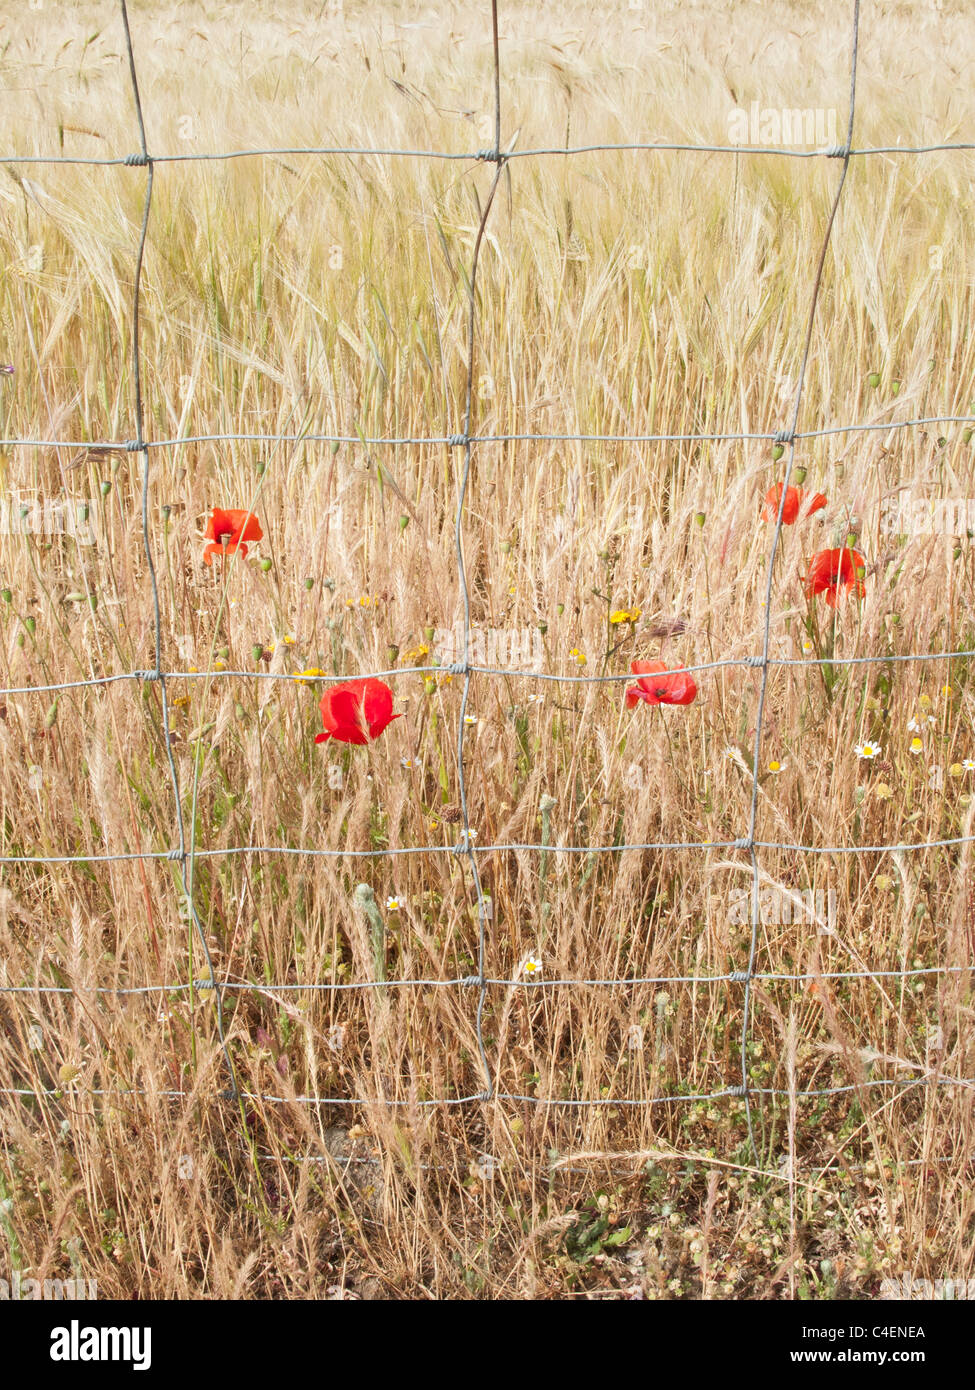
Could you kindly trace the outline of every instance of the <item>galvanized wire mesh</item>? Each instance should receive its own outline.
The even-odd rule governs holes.
[[[760,759],[770,668],[947,660],[975,655],[969,650],[849,657],[780,658],[770,654],[771,596],[788,486],[798,442],[854,432],[904,430],[930,425],[975,423],[975,417],[952,415],[842,422],[800,431],[798,425],[823,272],[834,223],[851,159],[876,155],[914,155],[975,149],[975,142],[951,142],[913,146],[853,147],[860,4],[853,2],[848,119],[845,144],[812,151],[762,146],[641,142],[517,150],[503,147],[497,0],[491,1],[494,95],[494,142],[491,148],[468,152],[327,146],[251,149],[199,154],[149,154],[126,0],[119,2],[139,134],[138,152],[106,159],[14,155],[3,157],[3,164],[122,165],[145,169],[145,199],[135,263],[132,327],[135,437],[125,440],[2,439],[2,446],[104,448],[140,454],[142,465],[142,532],[154,610],[154,667],[85,680],[0,690],[0,696],[60,691],[127,681],[158,683],[172,794],[175,846],[105,855],[0,855],[0,864],[68,864],[160,859],[176,863],[186,919],[197,937],[208,975],[164,984],[86,990],[91,995],[132,996],[214,990],[218,1033],[228,1077],[227,1098],[317,1106],[357,1106],[364,1097],[254,1094],[240,1089],[224,1028],[224,995],[256,988],[252,983],[218,977],[193,897],[194,865],[200,859],[230,855],[272,855],[369,859],[411,855],[454,854],[467,859],[477,900],[478,940],[477,973],[463,977],[259,985],[264,993],[362,991],[408,987],[471,990],[476,996],[475,1028],[483,1088],[465,1096],[380,1102],[392,1106],[459,1106],[497,1100],[566,1108],[663,1106],[736,1097],[743,1098],[752,1151],[756,1154],[750,1098],[766,1096],[829,1096],[876,1087],[903,1091],[927,1085],[975,1087],[975,1079],[932,1073],[906,1080],[869,1078],[852,1085],[793,1091],[750,1084],[747,1065],[752,987],[756,981],[812,982],[822,980],[909,978],[965,972],[972,965],[788,974],[757,969],[760,887],[759,850],[772,849],[832,855],[907,851],[972,842],[974,835],[882,845],[793,844],[756,838]],[[170,741],[168,680],[294,680],[288,673],[219,670],[180,671],[163,668],[160,606],[148,521],[148,492],[152,451],[181,445],[229,441],[350,443],[377,446],[441,445],[464,450],[454,530],[457,574],[464,614],[462,659],[450,666],[411,666],[365,673],[376,677],[449,671],[464,678],[456,741],[461,822],[459,844],[359,850],[250,844],[210,850],[187,838],[179,781]],[[603,443],[773,441],[789,449],[767,569],[762,647],[758,654],[689,665],[691,672],[743,666],[761,671],[753,757],[751,806],[745,832],[735,840],[581,845],[525,843],[475,844],[471,833],[465,775],[465,716],[472,675],[579,684],[631,681],[630,674],[565,676],[472,663],[470,602],[464,556],[465,503],[474,447],[515,441]],[[754,154],[839,160],[839,175],[813,279],[801,367],[789,424],[775,431],[645,434],[477,433],[472,429],[477,310],[475,291],[482,243],[502,173],[512,161],[546,155],[566,156],[604,151]],[[149,439],[144,434],[140,328],[141,282],[156,165],[192,161],[223,161],[279,155],[374,156],[489,163],[496,168],[477,229],[470,269],[466,392],[463,433],[442,436],[380,437],[316,433],[220,433]],[[745,968],[727,974],[533,980],[492,978],[486,973],[487,908],[477,862],[490,852],[539,851],[558,855],[717,849],[746,851],[751,869],[750,941]],[[648,984],[731,984],[743,987],[739,1080],[717,1091],[633,1099],[597,1097],[561,1100],[498,1090],[485,1045],[481,1018],[490,988],[541,989],[581,986],[619,989]],[[3,984],[0,993],[11,995],[73,995],[77,987]],[[0,1093],[22,1096],[57,1095],[59,1091],[10,1088]],[[168,1089],[153,1094],[178,1100],[190,1093]],[[306,681],[326,685],[339,677],[309,676]],[[91,1095],[146,1094],[92,1090]]]

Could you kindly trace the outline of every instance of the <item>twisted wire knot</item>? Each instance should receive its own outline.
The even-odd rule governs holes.
[[[789,430],[779,430],[774,433],[772,442],[784,444],[794,442],[795,435]]]
[[[760,655],[756,656],[749,656],[744,659],[744,664],[750,667],[759,667],[763,666],[765,662],[765,658]]]
[[[727,1092],[730,1096],[743,1097],[747,1096],[747,1087],[743,1085],[739,1085],[737,1086],[729,1087]]]
[[[469,976],[461,979],[460,982],[462,986],[467,986],[472,987],[481,985],[481,981],[479,976]]]
[[[824,151],[825,156],[831,158],[845,158],[849,152],[848,146],[836,145],[827,147]]]
[[[123,446],[126,452],[137,452],[143,450],[145,446],[143,441],[139,440],[126,440]]]
[[[148,166],[151,162],[150,157],[145,151],[139,153],[131,154],[124,156],[124,164],[131,167],[137,166],[142,167]]]
[[[165,856],[167,860],[174,861],[178,861],[186,857],[185,855],[185,851],[178,849],[174,849],[167,852]]]
[[[454,434],[447,437],[447,444],[451,447],[463,447],[467,442],[465,434]]]
[[[743,837],[741,838],[736,838],[733,843],[734,847],[740,849],[745,849],[750,848],[753,842],[751,837]]]
[[[749,977],[749,973],[746,971],[736,971],[731,973],[728,977],[729,982],[738,983],[743,983],[748,981]]]
[[[471,669],[469,663],[465,662],[457,662],[449,664],[442,669],[453,675],[460,675],[465,674]]]
[[[132,672],[134,678],[144,681],[156,681],[161,679],[161,673],[157,670],[136,670]]]

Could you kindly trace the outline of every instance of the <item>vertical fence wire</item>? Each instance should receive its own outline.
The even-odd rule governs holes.
[[[764,713],[768,683],[772,593],[775,561],[780,540],[788,487],[795,458],[795,436],[811,348],[820,288],[832,231],[848,171],[855,115],[860,0],[853,0],[853,22],[849,106],[846,144],[840,174],[828,219],[814,278],[804,346],[788,438],[788,460],[782,485],[766,576],[762,654],[752,773],[752,790],[747,841],[752,871],[751,906],[751,932],[747,973],[744,988],[741,1045],[741,1084],[744,1095],[747,1125],[754,1161],[759,1162],[752,1118],[748,1083],[747,1052],[749,1030],[752,974],[756,957],[760,917],[760,878],[755,836],[757,823],[760,755]]]
[[[160,686],[162,733],[171,779],[179,851],[170,856],[176,864],[185,912],[189,916],[190,941],[194,930],[198,936],[209,977],[198,985],[213,990],[215,995],[217,1032],[230,1083],[230,1093],[235,1099],[238,1095],[235,1069],[224,1031],[222,989],[214,968],[204,928],[198,914],[193,896],[193,857],[187,854],[180,785],[172,747],[166,676],[161,670],[162,628],[158,585],[149,532],[148,505],[150,455],[143,441],[144,412],[141,375],[140,311],[142,274],[151,208],[154,170],[148,149],[126,0],[120,0],[121,12],[133,95],[138,123],[141,148],[140,154],[127,158],[126,163],[146,167],[146,189],[134,278],[132,356],[136,427],[135,450],[142,455],[142,536],[151,588],[154,620],[154,669],[142,675]],[[191,1011],[194,985],[191,968],[190,993]]]

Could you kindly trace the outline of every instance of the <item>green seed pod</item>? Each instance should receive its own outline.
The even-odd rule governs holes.
[[[557,603],[557,614],[561,617],[564,613],[565,609],[563,603]]]
[[[699,528],[703,528],[706,520],[706,514],[703,512],[697,512],[694,517],[694,521]],[[561,612],[561,605],[560,610]]]
[[[410,519],[408,515],[402,514],[399,519],[399,526],[401,530],[405,530],[409,523]]]
[[[424,681],[424,690],[427,695],[433,695],[436,690],[436,682],[431,678],[427,677]]]
[[[0,595],[5,603],[10,604],[12,601],[12,591],[8,588],[4,588],[0,593]]]
[[[304,587],[306,591],[311,591],[314,586],[314,580],[311,578],[306,578],[304,582]]]
[[[548,629],[548,625],[546,621],[542,620],[538,622],[538,628],[540,632],[543,636],[547,633]]]
[[[223,646],[217,649],[217,654],[220,658],[225,660],[229,658],[229,647]]]
[[[272,567],[272,561],[269,557],[263,559],[260,563],[260,567],[262,572],[266,573],[270,571]]]
[[[33,636],[36,631],[36,620],[32,617],[27,617],[24,621],[25,628],[29,634]]]
[[[107,480],[103,480],[100,484],[100,492],[102,497],[105,498],[110,494],[112,486],[111,481]]]
[[[262,644],[254,644],[252,647],[252,659],[256,662],[261,660],[264,654],[264,649]]]
[[[236,702],[235,707],[235,717],[239,720],[243,720],[246,716],[246,712],[244,707],[240,702]]]
[[[25,644],[25,638],[23,633],[19,632],[16,637],[16,645],[21,648],[23,648]]]
[[[794,474],[795,480],[798,485],[802,485],[805,481],[807,476],[807,469],[804,467],[800,467],[795,470]]]
[[[783,445],[779,443],[774,445],[772,452],[773,460],[778,461],[783,457],[785,450]]]
[[[889,620],[893,626],[898,626],[901,620],[899,613],[894,612],[894,613],[889,614]]]
[[[963,553],[961,547],[955,547],[953,553],[953,557],[956,561],[960,559]]]
[[[399,653],[399,647],[395,644],[390,644],[387,648],[386,656],[388,666],[392,667],[398,659]]]
[[[509,554],[511,550],[511,545],[510,541],[503,541],[500,546],[501,552],[504,554]]]
[[[850,549],[854,548],[857,542],[857,535],[853,532],[847,533],[846,544]]]
[[[964,443],[967,444],[971,441],[973,433],[972,428],[966,428],[963,432],[962,438]]]
[[[333,457],[339,452],[340,443],[338,439],[332,441],[330,447],[331,453]]]
[[[895,379],[891,383],[891,395],[898,396],[901,384],[900,380]]]
[[[57,721],[58,699],[56,697],[48,710],[45,717],[45,728],[51,729]]]
[[[428,644],[433,642],[435,638],[435,627],[429,626],[424,628],[424,636],[425,640]]]
[[[880,384],[881,378],[879,373],[873,372],[868,377],[868,385],[875,390]]]

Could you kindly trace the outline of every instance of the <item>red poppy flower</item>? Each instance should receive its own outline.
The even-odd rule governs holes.
[[[641,677],[634,686],[626,687],[626,706],[632,709],[640,700],[653,705],[665,704],[688,705],[696,698],[697,686],[691,675],[682,667],[669,672],[662,662],[633,661],[631,665],[631,672]]]
[[[331,738],[339,742],[363,745],[378,737],[392,720],[402,715],[393,713],[393,693],[389,686],[375,678],[369,677],[331,686],[324,694],[320,703],[324,732],[316,736],[316,743],[322,743]]]
[[[786,495],[782,518],[783,524],[790,525],[794,524],[802,511],[806,517],[827,506],[827,497],[821,493],[809,494],[805,489],[789,486],[786,490]],[[779,483],[768,491],[761,519],[773,522],[777,519],[782,493],[783,484]]]
[[[805,581],[807,595],[811,598],[818,594],[824,594],[828,604],[835,608],[845,592],[852,589],[855,597],[859,600],[865,596],[866,590],[862,577],[858,577],[858,571],[863,572],[865,568],[864,557],[854,550],[845,547],[829,549],[818,553],[812,557]]]
[[[236,551],[239,547],[243,555],[247,554],[247,541],[259,541],[264,536],[259,522],[254,513],[239,509],[227,509],[215,508],[207,525],[205,536],[211,543],[205,547],[203,559],[207,565],[212,564],[212,556]]]

